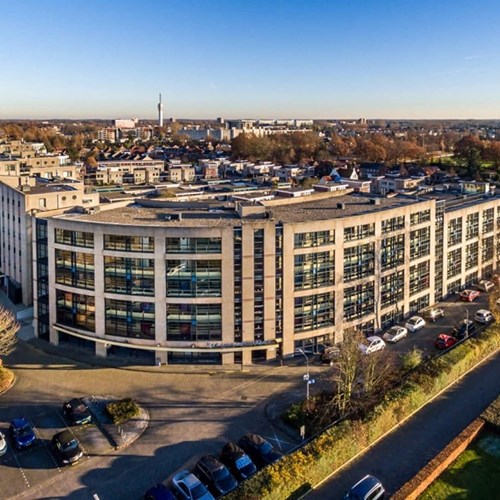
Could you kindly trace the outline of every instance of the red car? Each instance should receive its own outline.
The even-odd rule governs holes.
[[[473,301],[480,296],[480,292],[476,290],[467,289],[460,292],[459,296],[462,301],[472,302]]]
[[[434,343],[435,347],[439,349],[447,349],[451,347],[457,343],[458,341],[459,340],[454,337],[446,334],[439,334]]]

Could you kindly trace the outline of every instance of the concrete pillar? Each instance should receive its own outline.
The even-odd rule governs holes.
[[[106,358],[107,356],[107,344],[105,344],[100,342],[96,342],[95,345],[95,354],[97,357]]]

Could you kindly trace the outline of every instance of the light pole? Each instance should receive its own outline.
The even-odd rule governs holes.
[[[306,383],[306,400],[309,400],[310,394],[309,385],[315,383],[315,380],[310,378],[309,369],[308,357],[304,351],[300,348],[296,348],[296,351],[300,352],[305,358],[306,360],[306,374],[303,375],[303,379]]]

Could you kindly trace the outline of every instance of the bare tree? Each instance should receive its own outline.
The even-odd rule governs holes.
[[[0,305],[0,356],[6,356],[14,350],[17,340],[17,333],[21,327],[10,310],[9,310]],[[0,358],[0,366],[2,365],[2,361]]]

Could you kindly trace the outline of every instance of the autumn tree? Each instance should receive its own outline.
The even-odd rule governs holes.
[[[11,311],[0,305],[0,356],[6,356],[14,350],[17,340],[17,333],[20,328],[20,326]],[[0,366],[2,365],[2,361],[0,358]]]
[[[500,141],[492,141],[485,147],[484,152],[484,159],[491,162],[495,168],[500,168]]]
[[[472,135],[468,135],[463,137],[455,144],[454,153],[459,162],[465,167],[467,176],[473,179],[477,178],[480,170],[483,150],[483,142],[476,136]]]

